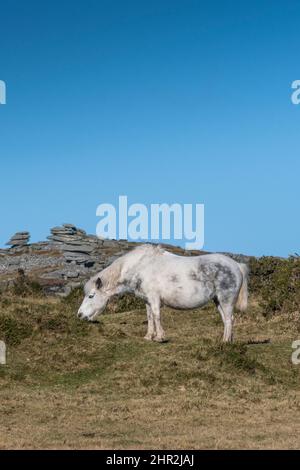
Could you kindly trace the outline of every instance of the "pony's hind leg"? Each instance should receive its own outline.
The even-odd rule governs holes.
[[[147,334],[143,337],[147,340],[153,340],[153,339],[155,335],[155,331],[154,320],[152,310],[150,305],[148,304],[146,304],[147,315],[148,323],[148,327]]]
[[[224,325],[224,329],[223,342],[232,342],[233,340],[233,305],[231,304],[226,303],[222,302],[223,303],[219,302],[217,305],[219,311],[221,315]]]

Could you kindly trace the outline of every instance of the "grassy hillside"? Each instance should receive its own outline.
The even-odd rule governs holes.
[[[78,289],[65,299],[45,296],[39,286],[23,278],[9,291],[3,292],[0,297],[0,339],[5,339],[8,347],[8,365],[0,367],[0,448],[276,448],[299,448],[298,430],[300,423],[300,367],[291,363],[292,341],[300,338],[299,307],[299,292],[300,266],[299,257],[285,260],[264,258],[251,261],[250,304],[247,313],[236,315],[234,344],[225,346],[220,342],[224,328],[213,304],[195,311],[178,311],[163,309],[163,323],[170,342],[164,344],[150,343],[142,339],[147,328],[144,305],[127,296],[112,303],[97,325],[77,320],[75,315],[83,293]]]

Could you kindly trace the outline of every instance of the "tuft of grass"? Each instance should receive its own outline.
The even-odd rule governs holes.
[[[230,343],[224,344],[222,343],[217,346],[209,351],[208,354],[212,354],[216,358],[218,359],[220,365],[234,369],[236,371],[241,371],[246,372],[250,374],[255,374],[257,370],[265,370],[264,366],[253,357],[249,356],[246,344],[238,343]]]
[[[36,281],[26,276],[24,270],[20,269],[19,268],[18,275],[10,289],[11,294],[18,297],[37,296],[43,296],[44,294],[42,286]]]
[[[4,340],[8,345],[15,346],[20,344],[22,340],[31,336],[33,332],[32,326],[27,322],[19,321],[13,318],[6,316],[2,316],[4,317],[0,317],[0,337],[4,339]]]

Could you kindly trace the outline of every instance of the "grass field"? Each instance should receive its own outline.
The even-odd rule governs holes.
[[[28,448],[32,449],[65,448],[164,449],[295,448],[299,447],[300,407],[300,367],[291,363],[292,341],[300,337],[298,314],[275,315],[266,318],[256,298],[252,298],[247,313],[236,315],[234,344],[224,346],[221,342],[223,328],[217,311],[212,304],[200,310],[186,311],[163,310],[163,323],[170,342],[162,344],[150,343],[143,339],[146,329],[146,316],[143,307],[130,311],[104,314],[99,324],[91,324],[77,320],[75,314],[80,298],[77,292],[66,299],[48,298],[38,293],[24,296],[8,293],[0,296],[0,338],[5,339],[8,347],[8,364],[0,367],[0,449]]]

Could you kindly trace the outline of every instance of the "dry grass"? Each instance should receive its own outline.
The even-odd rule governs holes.
[[[291,343],[300,336],[299,323],[295,315],[279,315],[272,318],[265,318],[258,302],[253,300],[247,314],[237,315],[235,331],[236,344],[225,346],[221,345],[222,326],[214,306],[187,312],[164,309],[163,322],[170,341],[164,344],[149,343],[144,340],[146,315],[143,309],[120,313],[103,314],[100,324],[90,324],[77,320],[75,314],[79,299],[76,293],[65,300],[30,295],[23,297],[7,295],[0,297],[0,338],[5,338],[8,346],[8,365],[0,368],[0,449],[83,448],[147,449],[188,448],[192,449],[249,448],[299,448],[300,402],[299,380],[300,367],[291,364]]]

